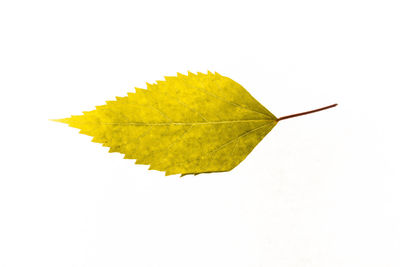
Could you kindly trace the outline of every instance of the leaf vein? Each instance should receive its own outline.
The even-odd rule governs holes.
[[[255,122],[259,122],[263,121],[266,122],[271,121],[275,121],[272,119],[256,119],[252,120],[236,120],[220,121],[216,121],[196,122],[166,122],[156,123],[136,122],[102,122],[102,124],[109,125],[125,125],[144,126],[161,126],[182,125],[188,125],[209,124],[229,124],[240,123]]]
[[[264,127],[268,126],[268,124],[266,124],[261,126],[260,126],[248,131],[243,133],[239,136],[234,138],[234,139],[228,141],[228,142],[221,145],[215,149],[204,154],[200,155],[200,156],[190,160],[186,160],[176,163],[174,163],[170,165],[166,168],[167,171],[169,167],[173,165],[177,166],[184,163],[189,163],[200,160],[206,157],[210,154],[214,154],[220,150],[224,147],[228,145],[233,142],[237,141],[241,138],[247,135]]]

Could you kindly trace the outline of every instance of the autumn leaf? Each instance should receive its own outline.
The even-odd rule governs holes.
[[[166,175],[177,174],[193,174],[228,171],[236,167],[273,128],[280,120],[313,112],[318,110],[277,118],[246,91],[242,86],[231,79],[217,73],[195,74],[189,72],[188,76],[178,73],[177,77],[165,77],[165,81],[158,81],[154,84],[147,84],[147,90],[136,88],[136,93],[130,93],[125,97],[117,97],[115,101],[107,101],[106,105],[98,106],[93,110],[69,118],[54,120],[79,129],[80,133],[88,135],[93,137],[93,142],[101,143],[105,146],[110,148],[109,152],[118,152],[124,154],[126,159],[136,159],[136,164],[143,164],[150,165],[150,169],[165,171]]]

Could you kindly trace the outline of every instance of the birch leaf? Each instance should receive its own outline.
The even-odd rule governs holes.
[[[110,148],[109,152],[118,152],[124,154],[126,159],[136,159],[136,164],[143,164],[150,165],[150,169],[165,171],[166,175],[177,174],[193,174],[230,171],[237,166],[272,129],[277,123],[278,119],[246,91],[242,86],[231,79],[217,73],[196,74],[190,73],[186,76],[178,73],[177,77],[165,77],[165,81],[158,81],[154,84],[147,84],[147,90],[136,88],[136,93],[130,93],[125,97],[118,97],[113,101],[107,101],[106,105],[98,106],[93,110],[69,118],[54,120],[79,129],[81,133],[94,137],[92,141]]]

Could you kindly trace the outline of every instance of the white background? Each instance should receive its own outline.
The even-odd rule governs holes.
[[[308,266],[391,267],[400,266],[400,177],[397,165],[399,160],[400,18],[400,1],[358,1],[352,0],[314,1],[17,1],[2,1],[0,5],[1,171],[0,186],[0,266],[65,266],[212,267]],[[195,72],[216,71],[237,81],[274,114],[280,116],[338,103],[336,108],[295,119],[280,122],[243,162],[231,172],[184,177],[168,176],[123,158],[121,154],[107,153],[107,149],[90,141],[90,137],[78,134],[78,130],[48,120],[86,111],[151,82],[189,70]]]

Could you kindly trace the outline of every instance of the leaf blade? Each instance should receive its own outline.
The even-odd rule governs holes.
[[[66,123],[70,126],[80,129],[80,133],[93,136],[93,142],[101,143],[105,146],[110,148],[110,152],[118,152],[124,154],[126,159],[136,159],[136,164],[143,164],[150,165],[149,169],[165,171],[166,175],[177,174],[192,174],[227,171],[237,166],[272,129],[277,123],[277,118],[256,100],[240,85],[232,80],[217,73],[208,72],[207,74],[197,74],[190,73],[186,76],[179,73],[177,77],[165,77],[165,81],[159,81],[155,84],[147,84],[147,90],[136,88],[136,93],[130,93],[125,97],[120,97],[84,114],[56,121]]]

